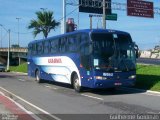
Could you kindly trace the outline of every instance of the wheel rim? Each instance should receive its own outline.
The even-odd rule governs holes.
[[[36,81],[39,81],[39,72],[37,70],[36,75]]]
[[[77,91],[79,88],[79,82],[78,77],[77,79],[75,79],[74,83],[74,87]]]

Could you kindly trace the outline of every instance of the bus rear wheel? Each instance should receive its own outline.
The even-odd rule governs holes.
[[[35,74],[36,78],[36,81],[39,83],[43,82],[42,81],[41,77],[40,79],[40,73],[38,69],[36,72],[36,76]]]
[[[79,79],[76,73],[73,78],[73,87],[76,92],[82,92],[82,88],[79,84]]]

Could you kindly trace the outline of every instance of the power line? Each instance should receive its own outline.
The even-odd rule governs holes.
[[[7,37],[8,32],[6,32],[6,33],[3,37],[2,35],[2,39],[5,39],[6,35]]]
[[[70,15],[74,12],[79,8],[79,6],[73,10],[66,15],[65,17],[69,16]],[[59,21],[60,21],[65,18],[63,17],[58,20]]]
[[[29,34],[33,32],[26,32],[22,33],[24,32],[19,32],[19,34]],[[12,33],[17,34],[18,34],[18,32],[12,31],[11,30]]]

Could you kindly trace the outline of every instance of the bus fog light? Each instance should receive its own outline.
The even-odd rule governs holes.
[[[101,80],[102,80],[102,76],[95,76],[96,79]]]
[[[132,75],[127,78],[131,79],[135,79],[136,77],[136,75]]]
[[[105,77],[100,76],[96,76],[94,77],[98,80],[107,80],[107,78]]]

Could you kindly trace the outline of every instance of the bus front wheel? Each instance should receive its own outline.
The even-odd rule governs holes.
[[[36,80],[38,83],[42,83],[40,82],[42,81],[40,77],[40,73],[38,69],[36,72],[36,76],[35,74],[36,78]]]
[[[74,88],[76,92],[81,92],[82,90],[82,88],[79,84],[79,79],[76,73],[73,78],[73,88]]]

